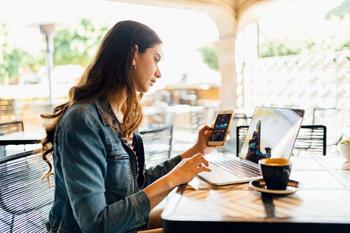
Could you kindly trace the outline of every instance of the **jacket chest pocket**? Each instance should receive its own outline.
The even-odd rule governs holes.
[[[130,190],[132,182],[132,174],[131,170],[129,157],[127,153],[124,153],[120,154],[112,154],[108,155],[107,160],[107,172],[106,183],[107,189],[113,192],[123,193],[127,193]]]

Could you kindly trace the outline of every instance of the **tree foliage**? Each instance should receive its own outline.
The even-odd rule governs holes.
[[[216,70],[218,70],[218,57],[217,53],[215,49],[211,47],[203,47],[199,49],[199,51],[201,55],[202,61],[210,68]]]
[[[290,47],[285,44],[274,42],[270,42],[263,44],[260,48],[260,56],[263,57],[283,56],[290,55],[295,55],[300,53],[300,49],[298,48],[296,48]]]
[[[106,32],[107,28],[106,26],[95,26],[92,22],[87,19],[82,19],[80,23],[77,28],[71,29],[64,29],[59,31],[55,34],[54,41],[54,64],[57,65],[74,64],[78,64],[83,66],[87,66],[95,52],[98,45],[104,33]]]
[[[78,27],[70,29],[64,29],[57,31],[54,37],[54,65],[78,64],[84,66],[88,65],[97,48],[99,42],[108,28],[105,26],[97,26],[87,19],[82,19],[79,24]],[[5,23],[0,26],[0,83],[6,83],[11,82],[19,76],[21,69],[28,70],[35,72],[38,71],[39,67],[45,65],[45,51],[43,50],[40,55],[35,57],[22,49],[9,46],[8,31],[8,27]]]
[[[0,34],[2,39],[0,43],[0,48],[1,52],[0,57],[0,82],[6,82],[4,83],[11,82],[19,76],[20,68],[25,69],[29,69],[35,71],[37,71],[40,65],[42,65],[44,62],[43,56],[36,58],[32,55],[22,49],[18,48],[14,48],[9,45],[8,33],[8,29],[6,24],[2,24],[0,27]]]
[[[344,0],[340,5],[335,7],[328,12],[326,16],[326,20],[327,19],[334,17],[338,17],[342,18],[350,14],[350,0]]]

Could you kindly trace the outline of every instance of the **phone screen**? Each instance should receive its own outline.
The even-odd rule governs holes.
[[[226,114],[219,114],[216,119],[212,133],[211,138],[210,136],[210,141],[224,141],[226,133],[232,114],[230,113]]]

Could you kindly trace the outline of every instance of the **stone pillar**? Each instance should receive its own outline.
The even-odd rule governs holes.
[[[219,71],[221,75],[220,97],[221,109],[236,109],[236,97],[237,99],[236,93],[235,50],[235,42],[237,22],[237,13],[233,6],[228,4],[220,4],[207,8],[207,14],[212,18],[216,25],[218,29],[219,33],[219,40],[215,44],[218,54],[218,59]]]
[[[237,95],[236,94],[236,80],[235,73],[236,75],[235,68],[235,39],[234,34],[230,36],[221,37],[218,42],[215,43],[217,49],[218,55],[219,70],[221,74],[222,82],[221,80],[220,95],[221,107],[224,109],[234,109],[237,107],[236,102]]]

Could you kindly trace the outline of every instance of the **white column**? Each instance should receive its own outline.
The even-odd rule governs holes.
[[[221,37],[217,43],[215,44],[217,49],[218,55],[219,70],[222,78],[220,90],[220,94],[221,108],[226,109],[226,108],[230,109],[234,109],[237,107],[236,102],[237,95],[236,94],[236,80],[235,73],[236,75],[235,69],[236,71],[235,64],[235,39],[234,35],[229,36]]]

